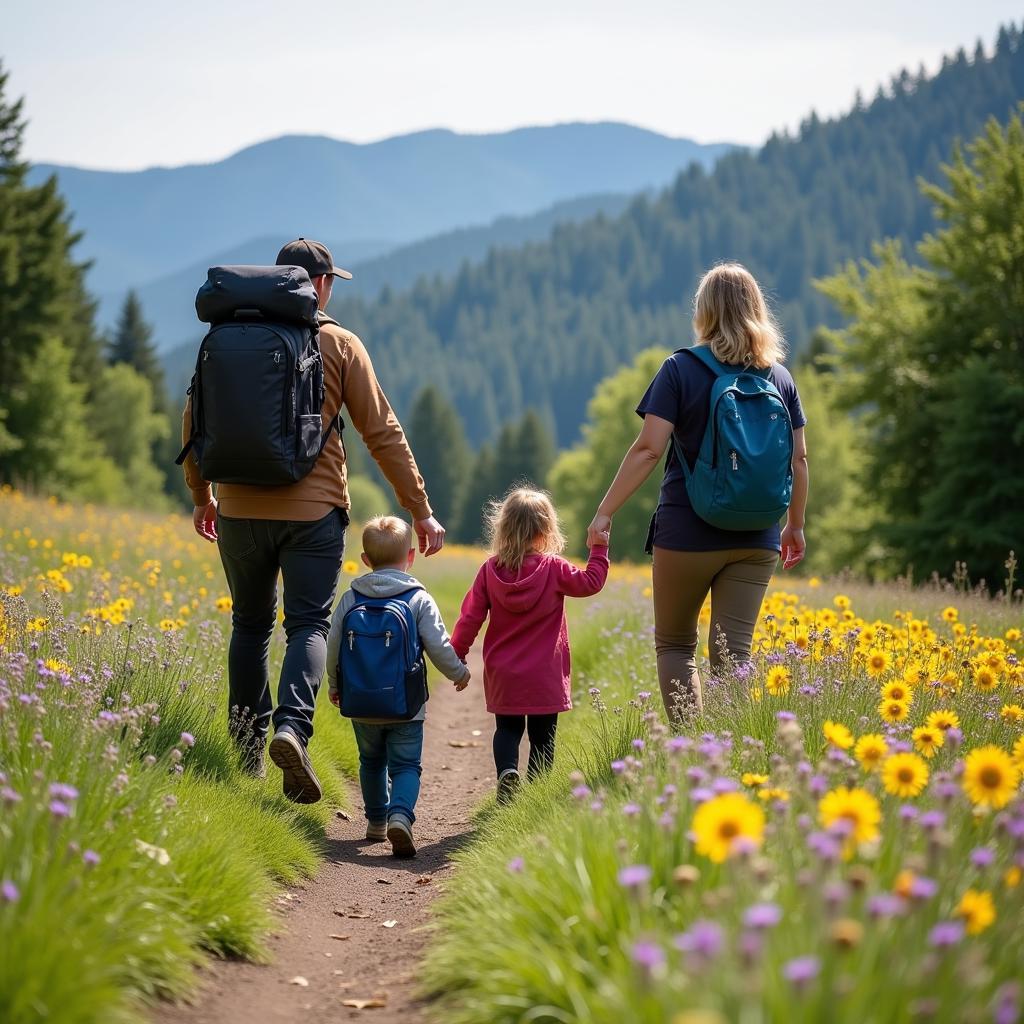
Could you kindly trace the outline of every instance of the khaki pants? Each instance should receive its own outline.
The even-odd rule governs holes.
[[[737,549],[709,552],[686,552],[655,547],[653,555],[653,583],[657,664],[660,687],[666,710],[671,720],[678,722],[689,709],[702,710],[701,684],[697,669],[698,617],[703,603],[710,590],[711,597],[710,660],[714,672],[721,668],[722,658],[719,636],[723,633],[728,656],[738,661],[749,660],[752,637],[764,595],[778,561],[777,552],[763,549]]]

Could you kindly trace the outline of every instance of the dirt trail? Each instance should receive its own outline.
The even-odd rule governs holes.
[[[315,880],[280,897],[281,926],[269,943],[272,960],[267,966],[236,962],[215,962],[203,971],[202,986],[191,1005],[165,1005],[152,1014],[155,1024],[314,1024],[360,1018],[381,1024],[422,1020],[422,1007],[415,998],[414,986],[427,938],[423,930],[443,883],[452,871],[449,856],[469,837],[472,809],[494,783],[490,746],[493,719],[484,712],[481,688],[482,669],[478,658],[470,661],[474,680],[461,695],[435,672],[425,729],[422,787],[415,828],[418,856],[411,861],[391,858],[389,844],[367,843],[356,782],[353,787],[351,821],[335,817],[328,831],[325,860]],[[385,1007],[361,1010],[343,1006],[344,1000],[374,998],[386,998]],[[279,783],[272,764],[268,784]],[[307,985],[292,983],[295,978],[305,978]]]

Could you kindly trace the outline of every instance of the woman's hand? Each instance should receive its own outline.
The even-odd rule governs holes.
[[[598,513],[594,518],[588,528],[587,547],[591,548],[596,545],[601,545],[608,546],[610,542],[610,534],[612,523],[611,517]]]
[[[797,565],[804,557],[806,549],[806,543],[803,529],[793,527],[787,524],[781,534],[781,543],[783,562],[783,569],[787,570]]]

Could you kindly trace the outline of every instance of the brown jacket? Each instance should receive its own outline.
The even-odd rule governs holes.
[[[423,482],[402,428],[376,378],[369,355],[358,336],[331,322],[321,324],[320,345],[325,367],[326,394],[323,411],[324,430],[344,405],[349,418],[392,486],[402,507],[416,520],[426,519],[432,514]],[[344,447],[337,433],[333,432],[310,474],[292,485],[269,487],[229,484],[218,485],[219,512],[229,517],[301,521],[314,521],[328,514],[334,507],[349,508]],[[211,485],[202,478],[194,451],[183,464],[186,483],[196,506],[207,505],[213,496]],[[191,434],[191,397],[184,409],[182,426],[183,444]]]

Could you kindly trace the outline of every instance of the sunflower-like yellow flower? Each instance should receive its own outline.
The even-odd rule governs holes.
[[[823,732],[826,740],[832,745],[842,750],[846,750],[853,746],[854,740],[853,736],[848,727],[841,723],[834,722],[829,720],[824,723],[823,728]]]
[[[884,736],[876,733],[862,735],[857,741],[854,748],[854,754],[864,770],[870,772],[878,771],[884,758],[888,752],[888,746]]]
[[[849,609],[851,605],[851,601],[849,597],[840,593],[833,598],[836,607],[843,611]]]
[[[974,686],[980,691],[985,692],[989,692],[995,689],[999,683],[999,676],[996,670],[986,664],[982,663],[977,665],[974,670],[973,677]]]
[[[767,673],[765,681],[765,688],[768,693],[773,696],[783,696],[787,694],[789,690],[792,678],[789,670],[783,666],[773,666]]]
[[[882,766],[882,778],[884,787],[888,793],[904,798],[918,796],[928,782],[929,770],[924,760],[917,754],[906,752],[900,752],[887,757]]]
[[[996,920],[996,912],[994,902],[990,892],[983,890],[976,890],[972,888],[966,891],[956,909],[956,913],[965,919],[965,927],[968,934],[977,935],[989,927]]]
[[[881,691],[882,700],[897,701],[904,702],[909,705],[913,703],[913,691],[911,685],[904,681],[892,681],[884,686]]]
[[[942,611],[941,616],[944,621],[951,624],[957,622],[959,615],[958,610],[952,606],[948,606]]]
[[[1022,631],[1018,628],[1014,627],[1009,629],[1008,629],[1004,635],[1004,639],[1009,643],[1013,643],[1014,644],[1018,642],[1022,639]]]
[[[1024,736],[1018,738],[1014,745],[1012,754],[1014,762],[1018,768],[1024,771]]]
[[[926,718],[925,723],[928,727],[945,732],[951,728],[959,728],[960,724],[959,717],[955,711],[944,709],[939,709],[930,713]]]
[[[768,774],[750,772],[746,772],[741,777],[741,782],[744,786],[751,787],[759,787],[765,785],[769,780]]]
[[[734,851],[739,841],[757,847],[763,842],[765,819],[764,810],[741,793],[731,792],[715,797],[700,805],[695,812],[691,826],[696,839],[696,851],[716,863],[724,862]]]
[[[1024,720],[1024,708],[1017,704],[1004,704],[1000,711],[1000,715],[1003,720],[1010,724],[1017,724]]]
[[[877,709],[880,716],[887,722],[892,723],[904,721],[909,716],[909,703],[905,701],[883,699],[879,704]]]
[[[841,820],[849,821],[851,828],[848,852],[852,852],[852,846],[875,841],[878,837],[881,812],[877,799],[864,788],[855,788],[839,787],[824,794],[819,803],[819,817],[823,826],[827,828]]]
[[[347,575],[356,575],[358,572],[358,565],[355,561],[350,559],[345,561],[342,566],[343,572]]]
[[[912,733],[912,739],[916,750],[926,758],[932,758],[943,745],[945,740],[945,734],[942,730],[925,725],[914,729]]]
[[[891,665],[891,659],[889,655],[885,650],[878,648],[874,648],[868,652],[865,662],[867,673],[873,678],[877,678],[885,674],[889,669]]]
[[[965,792],[974,804],[1000,809],[1010,801],[1016,792],[1020,778],[1020,770],[1005,750],[990,744],[971,751],[965,759],[962,783]]]

